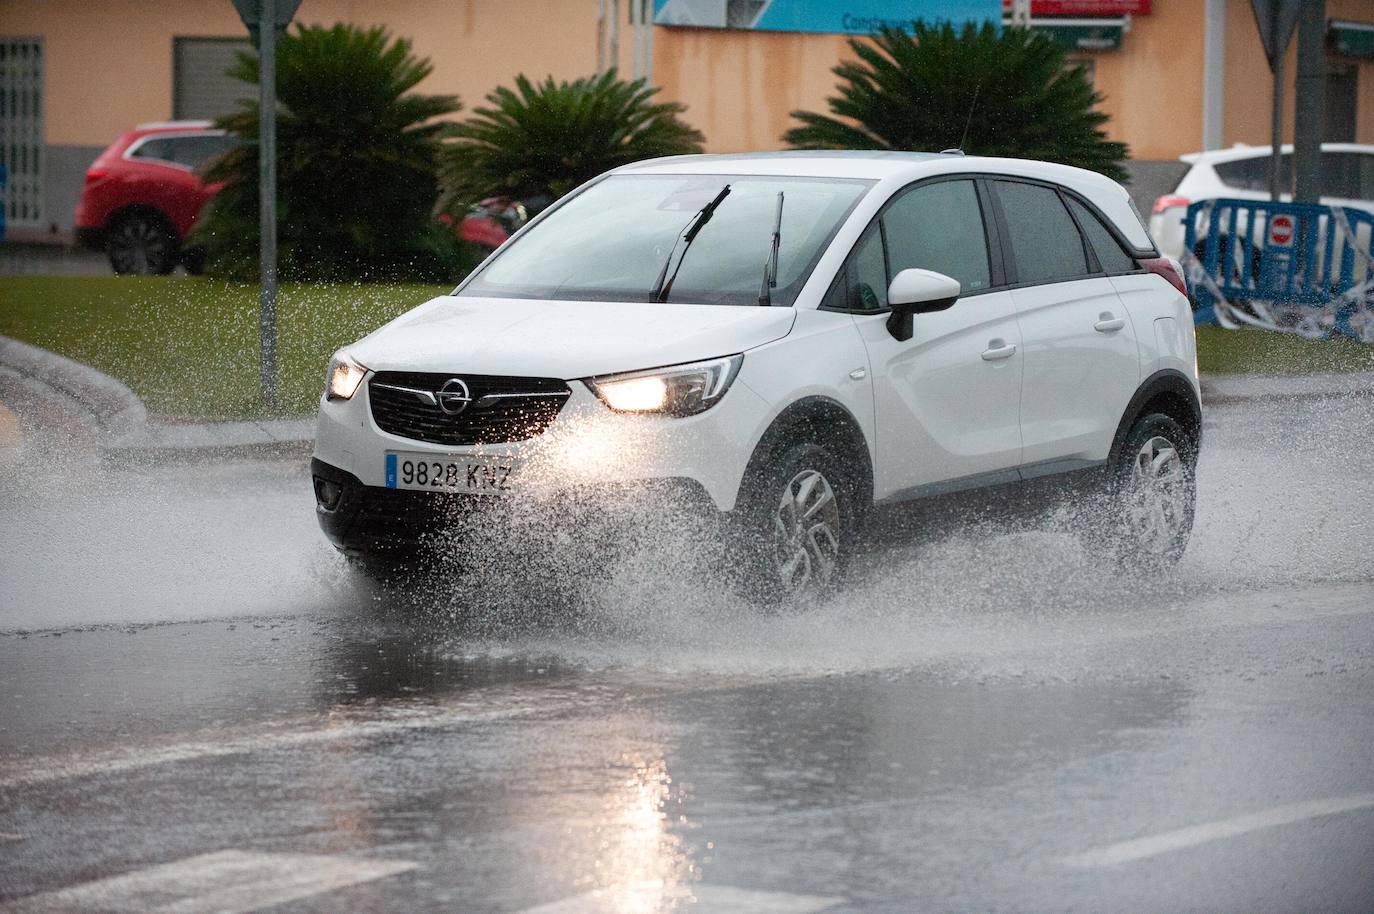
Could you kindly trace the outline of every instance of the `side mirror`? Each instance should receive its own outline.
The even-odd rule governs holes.
[[[934,312],[947,309],[953,305],[962,292],[960,283],[948,275],[924,269],[911,268],[902,270],[893,278],[888,291],[888,298],[891,309],[887,324],[889,332],[899,341],[909,340],[913,334],[912,319],[913,314]]]

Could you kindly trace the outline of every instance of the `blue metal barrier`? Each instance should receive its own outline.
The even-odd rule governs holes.
[[[1229,328],[1245,324],[1321,338],[1337,333],[1374,343],[1374,216],[1361,210],[1317,205],[1222,198],[1192,203],[1186,212],[1184,264],[1199,323],[1214,321]]]

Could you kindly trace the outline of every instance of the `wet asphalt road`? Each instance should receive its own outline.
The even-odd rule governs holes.
[[[1214,407],[1209,414],[1195,543],[1175,573],[1137,580],[1097,566],[1065,535],[981,527],[892,546],[870,558],[851,592],[802,616],[760,616],[673,565],[670,544],[654,544],[600,580],[526,580],[506,567],[387,592],[356,581],[315,531],[304,470],[296,461],[236,461],[213,466],[108,468],[27,448],[20,471],[0,480],[0,912],[185,910],[569,912],[732,911],[1374,911],[1374,497],[1368,459],[1374,416],[1367,398]]]

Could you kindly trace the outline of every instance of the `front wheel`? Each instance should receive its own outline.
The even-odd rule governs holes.
[[[748,596],[764,605],[800,606],[825,595],[839,582],[853,552],[857,538],[856,505],[849,481],[837,459],[824,447],[810,443],[791,446],[770,464],[752,469],[742,489],[736,515],[743,580]]]
[[[1117,559],[1123,565],[1146,569],[1159,569],[1176,563],[1185,551],[1193,528],[1196,497],[1196,443],[1178,422],[1164,414],[1151,414],[1138,419],[1128,434],[1112,469],[1109,498],[1113,527],[1107,539]]]
[[[107,254],[113,271],[120,275],[161,275],[171,272],[177,261],[177,239],[161,220],[153,216],[135,212],[123,216],[110,228],[107,240]]]

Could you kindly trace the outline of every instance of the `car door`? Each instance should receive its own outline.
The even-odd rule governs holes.
[[[1020,410],[1023,475],[1032,476],[1106,458],[1116,427],[1139,382],[1139,354],[1134,323],[1068,207],[1070,197],[1054,186],[1030,181],[999,179],[991,181],[1009,254],[1007,270],[1022,340],[1024,366]],[[1082,214],[1097,219],[1081,203],[1074,201]]]
[[[1000,288],[1000,260],[993,262],[980,191],[972,177],[927,181],[897,194],[857,244],[845,272],[845,293],[868,352],[872,374],[876,435],[875,495],[879,498],[911,496],[1015,477],[1021,449],[1019,422],[1021,370],[1018,327],[1010,293]],[[912,267],[931,269],[960,280],[963,296],[946,311],[914,315],[912,338],[899,342],[888,329],[887,287],[897,272]]]

